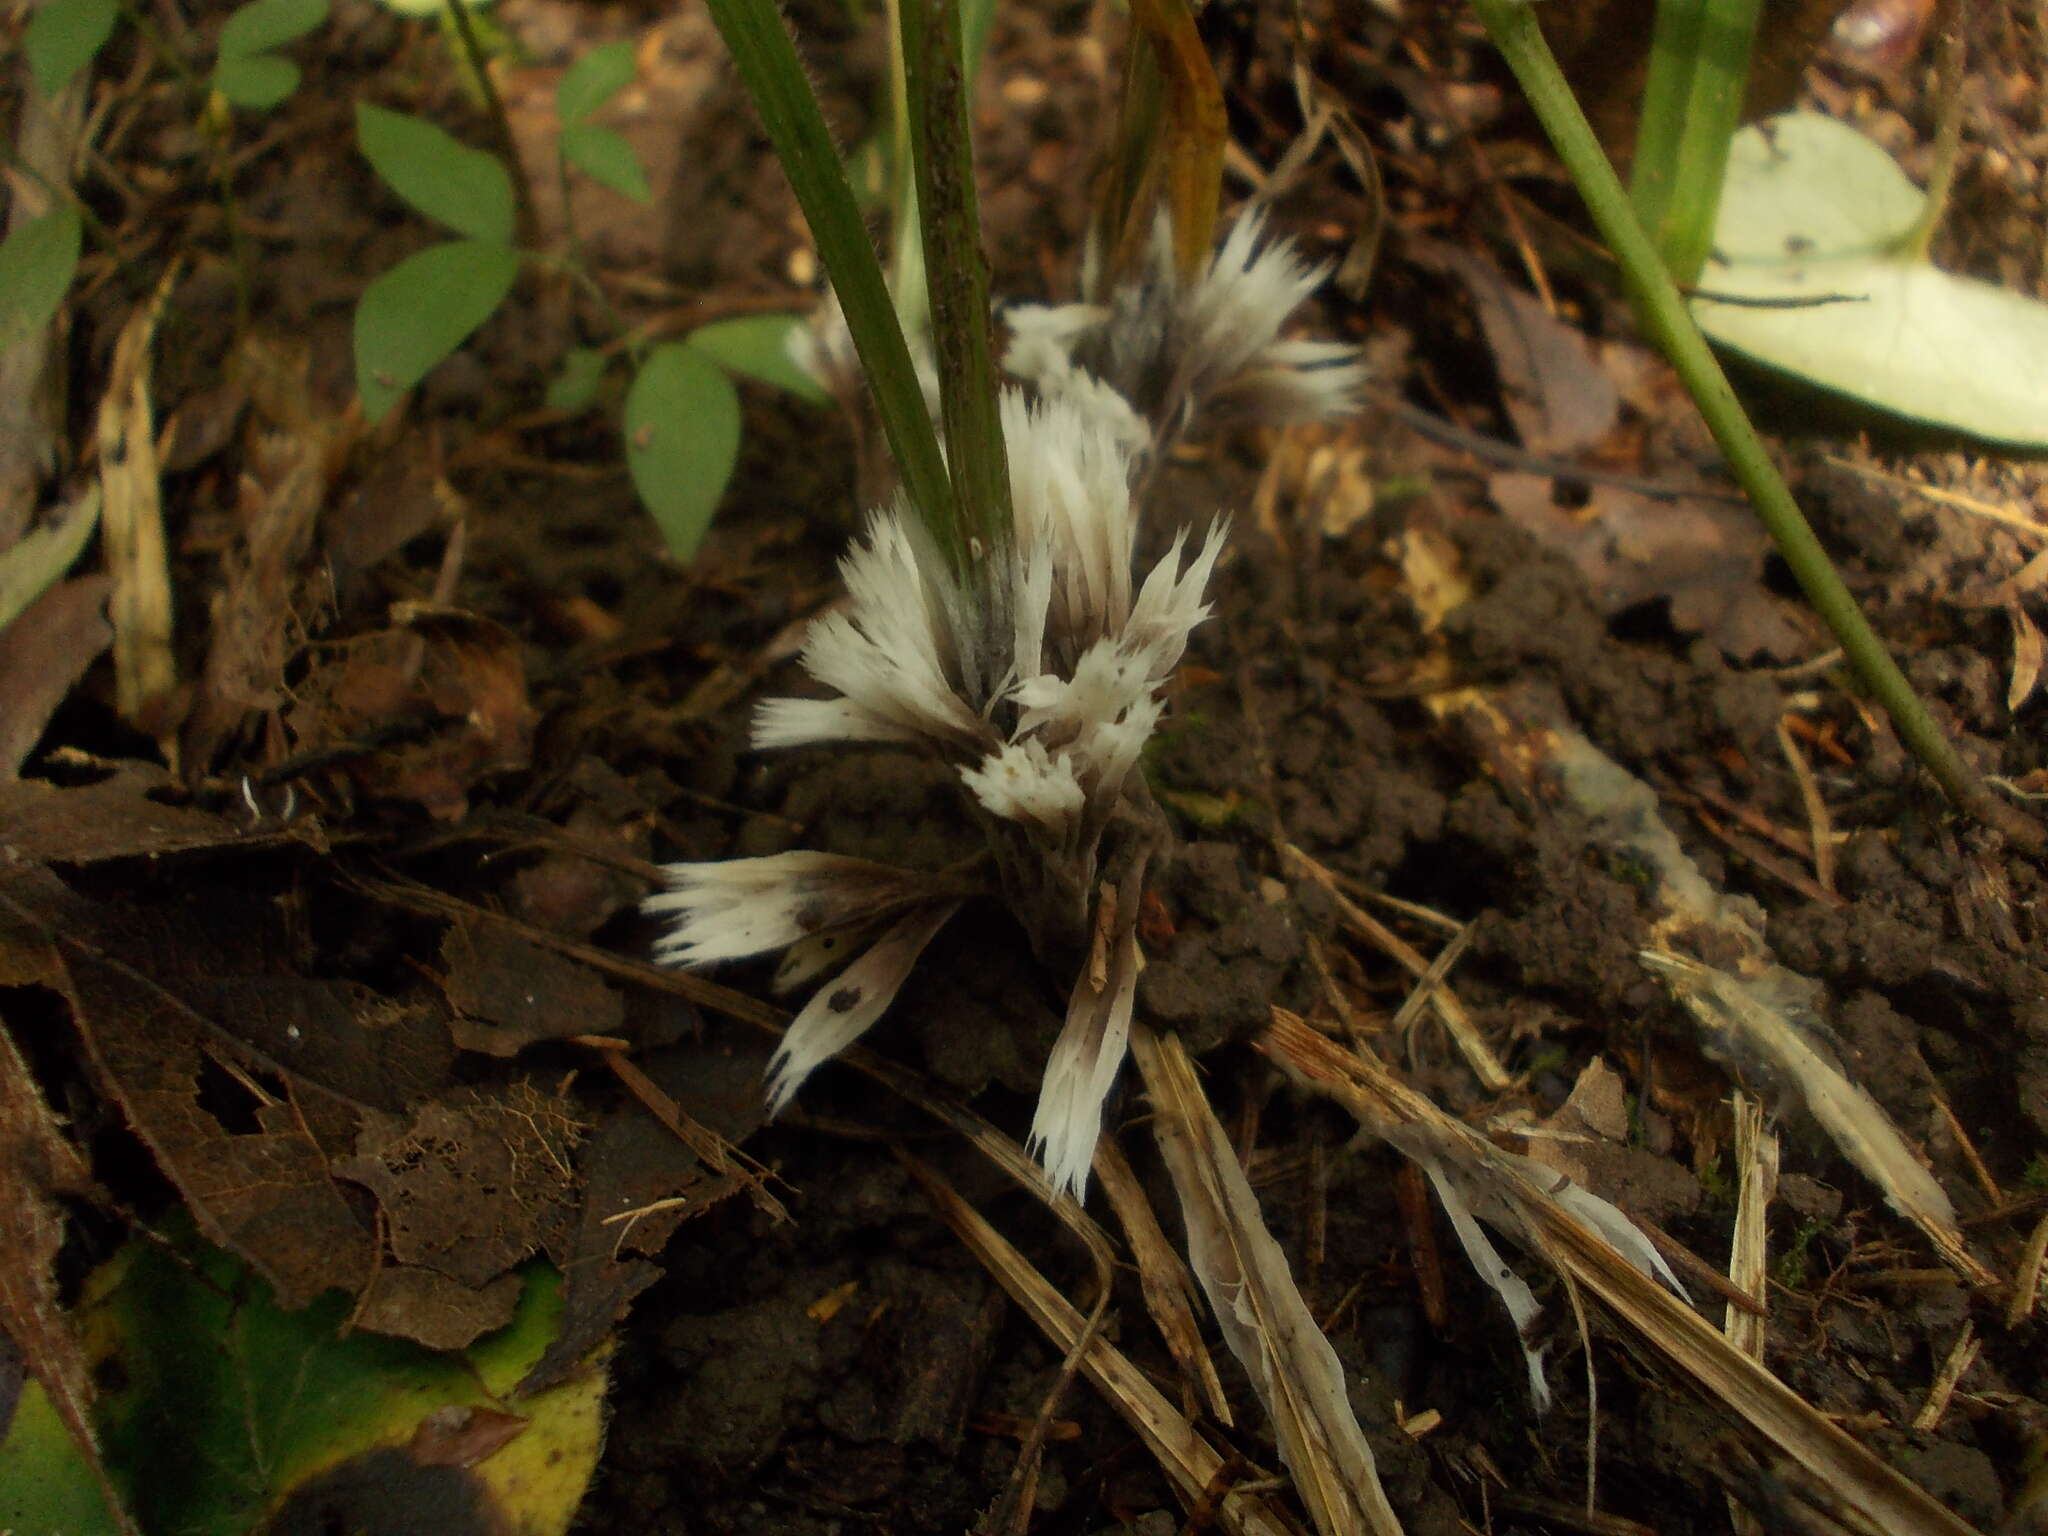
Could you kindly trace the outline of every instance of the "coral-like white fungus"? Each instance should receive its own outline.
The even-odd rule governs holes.
[[[1264,239],[1264,213],[1256,208],[1239,215],[1223,244],[1192,283],[1182,284],[1174,268],[1171,228],[1161,213],[1140,272],[1108,293],[1106,302],[1058,306],[1016,305],[1004,312],[1012,334],[1003,367],[1048,394],[1073,396],[1117,421],[1141,412],[1162,440],[1176,437],[1206,420],[1234,418],[1275,426],[1330,419],[1352,410],[1367,372],[1355,348],[1341,344],[1280,338],[1281,326],[1327,275],[1328,268],[1306,265],[1289,239]]]
[[[1133,926],[1149,845],[1128,830],[1108,872],[1104,844],[1141,752],[1164,712],[1161,692],[1207,608],[1203,595],[1224,541],[1219,519],[1190,556],[1186,531],[1138,582],[1133,482],[1166,446],[1200,422],[1230,416],[1275,424],[1327,418],[1348,409],[1365,372],[1354,348],[1279,337],[1284,321],[1326,274],[1303,263],[1288,240],[1265,240],[1262,213],[1245,213],[1194,282],[1178,281],[1168,225],[1158,223],[1141,274],[1092,305],[1013,307],[1006,369],[1036,386],[1036,400],[1013,388],[1000,400],[1015,517],[1008,547],[982,552],[963,575],[934,551],[905,499],[879,511],[842,563],[848,602],[810,627],[801,661],[833,698],[768,700],[757,714],[753,743],[760,749],[835,742],[887,742],[919,747],[947,761],[1013,856],[1003,871],[1040,870],[1060,929],[1094,938],[1042,1083],[1030,1139],[1056,1187],[1079,1194],[1087,1180],[1105,1101],[1126,1050],[1140,960]],[[765,858],[668,866],[670,889],[646,905],[674,922],[656,956],[691,966],[783,950],[778,990],[818,982],[770,1065],[770,1109],[783,1108],[810,1072],[872,1027],[964,895],[958,883],[853,859],[799,851]],[[836,302],[792,339],[792,355],[844,399],[858,388],[857,362]]]

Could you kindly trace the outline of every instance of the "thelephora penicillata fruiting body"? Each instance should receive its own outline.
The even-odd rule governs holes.
[[[1346,410],[1363,372],[1351,348],[1279,339],[1280,325],[1321,279],[1282,241],[1261,243],[1261,217],[1243,216],[1204,272],[1182,285],[1160,240],[1150,270],[1099,305],[1010,310],[1014,341],[1005,365],[1035,385],[1035,398],[1012,386],[1000,400],[1014,514],[1011,541],[956,570],[931,545],[916,510],[901,497],[878,512],[842,563],[847,603],[812,624],[801,663],[835,698],[767,700],[755,719],[754,746],[765,749],[838,742],[895,742],[947,762],[989,835],[994,886],[1022,923],[1041,960],[1075,976],[1066,1023],[1045,1070],[1030,1140],[1058,1189],[1084,1188],[1106,1099],[1125,1051],[1140,964],[1135,924],[1146,871],[1169,839],[1137,764],[1165,709],[1163,690],[1208,608],[1203,595],[1224,543],[1224,520],[1189,519],[1156,564],[1137,570],[1140,510],[1133,496],[1159,453],[1189,429],[1228,417],[1284,424]],[[770,1107],[785,1105],[811,1070],[860,1036],[888,1007],[922,952],[974,885],[960,876],[928,876],[817,852],[670,866],[671,888],[646,905],[675,922],[657,957],[692,966],[784,950],[779,987],[819,981],[770,1064]],[[844,360],[827,339],[807,352]]]

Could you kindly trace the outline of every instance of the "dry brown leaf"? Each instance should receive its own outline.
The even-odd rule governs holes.
[[[113,637],[105,612],[111,581],[102,575],[60,582],[45,591],[0,634],[0,779],[15,778],[46,729],[49,719]]]
[[[473,1288],[432,1269],[403,1265],[379,1267],[362,1291],[350,1319],[350,1327],[409,1339],[433,1350],[459,1350],[512,1321],[524,1283],[517,1274],[508,1273],[483,1286]]]
[[[1455,277],[1471,296],[1498,373],[1504,405],[1525,447],[1536,453],[1565,456],[1590,448],[1608,435],[1619,419],[1620,398],[1615,383],[1596,361],[1585,337],[1547,312],[1537,298],[1514,287],[1491,265],[1456,247],[1429,242],[1420,248],[1411,240],[1406,249],[1426,265]]]
[[[455,923],[444,935],[441,954],[445,972],[440,981],[454,1015],[451,1025],[454,1041],[465,1050],[510,1058],[533,1043],[578,1035],[615,1035],[623,1025],[623,1000],[586,967],[527,941],[499,925]]]
[[[1365,1532],[1398,1536],[1402,1529],[1379,1482],[1375,1459],[1351,1409],[1341,1364],[1301,1297],[1282,1251],[1267,1230],[1252,1189],[1177,1037],[1160,1035],[1141,1022],[1133,1022],[1131,1048],[1155,1111],[1152,1128],[1182,1204],[1190,1262],[1231,1349],[1244,1367],[1272,1419],[1282,1458],[1323,1536]]]
[[[154,797],[173,788],[170,776],[154,764],[119,764],[111,775],[88,785],[62,788],[39,780],[0,781],[0,848],[26,863],[89,864],[116,858],[169,853],[234,843],[245,835],[233,822],[192,806],[167,803]]]
[[[28,1371],[40,1383],[88,1468],[119,1531],[134,1530],[104,1468],[90,1414],[94,1395],[85,1353],[57,1296],[54,1266],[64,1239],[64,1219],[55,1197],[86,1195],[93,1183],[84,1159],[63,1134],[0,1017],[0,1334],[19,1347]],[[53,954],[44,981],[56,979]]]
[[[585,1128],[568,1114],[567,1102],[544,1095],[522,1080],[497,1091],[465,1090],[422,1106],[407,1120],[373,1111],[365,1115],[355,1156],[335,1159],[332,1172],[372,1190],[382,1214],[386,1246],[398,1263],[431,1269],[475,1290],[491,1284],[566,1228],[577,1187],[573,1158]]]
[[[1704,634],[1731,657],[1743,661],[1759,654],[1786,660],[1810,649],[1806,635],[1761,581],[1769,539],[1748,509],[1705,495],[1663,499],[1607,483],[1588,484],[1584,503],[1568,507],[1559,503],[1561,481],[1533,473],[1500,473],[1489,479],[1489,497],[1504,515],[1579,569],[1595,606],[1607,617],[1659,597],[1668,599],[1672,624],[1682,632]]]
[[[359,787],[372,796],[415,801],[440,818],[455,819],[466,813],[468,792],[482,777],[523,767],[529,759],[535,718],[526,691],[523,656],[517,637],[495,624],[464,612],[429,611],[410,614],[408,623],[342,643],[323,656],[299,686],[286,718],[302,753],[334,752]]]
[[[354,1291],[369,1277],[372,1240],[334,1185],[294,1084],[279,1077],[275,1066],[195,1008],[181,992],[215,957],[193,951],[192,934],[180,924],[137,909],[82,900],[44,870],[27,868],[0,878],[0,906],[19,924],[49,936],[62,963],[58,980],[103,1091],[120,1106],[164,1173],[178,1188],[207,1239],[240,1255],[270,1284],[284,1308],[303,1306],[331,1286]]]

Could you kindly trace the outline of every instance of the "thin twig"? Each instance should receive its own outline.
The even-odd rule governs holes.
[[[477,81],[499,150],[511,179],[515,203],[515,219],[518,241],[524,248],[537,248],[540,242],[539,224],[532,191],[502,97],[491,74],[469,11],[469,0],[447,0],[466,63]]]

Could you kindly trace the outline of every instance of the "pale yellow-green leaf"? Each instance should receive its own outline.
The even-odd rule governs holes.
[[[1714,259],[1722,263],[1775,262],[1794,258],[1889,254],[1918,217],[1925,197],[1883,148],[1851,127],[1821,114],[1796,111],[1738,131],[1732,142],[1715,230]]]
[[[97,526],[100,509],[100,490],[90,487],[50,523],[30,533],[13,548],[0,555],[0,632],[4,630],[20,613],[69,570]]]
[[[1941,271],[1900,248],[1925,199],[1881,147],[1832,119],[1801,112],[1770,120],[1737,134],[1716,230],[1715,251],[1701,278],[1692,313],[1708,337],[1759,362],[1892,412],[2001,442],[2048,446],[2048,305],[1995,285]]]

